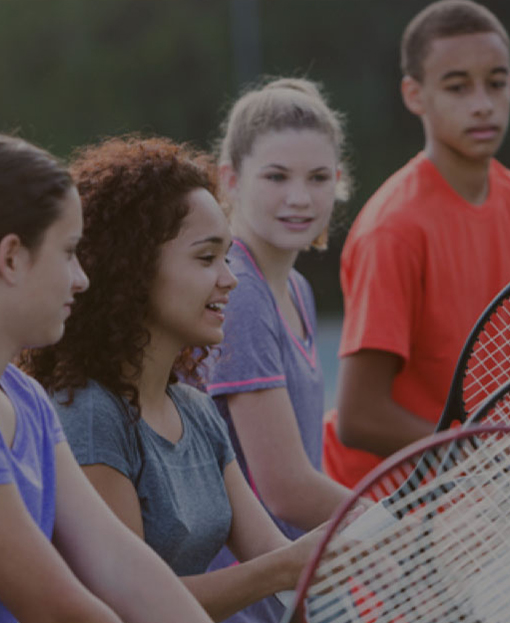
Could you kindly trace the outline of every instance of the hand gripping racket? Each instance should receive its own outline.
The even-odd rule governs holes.
[[[449,428],[454,421],[463,422],[476,412],[481,403],[505,382],[510,380],[510,284],[497,295],[484,311],[476,323],[466,341],[456,366],[447,401],[442,415],[436,428],[437,431]]]
[[[301,577],[294,602],[282,622],[334,623],[460,623],[507,623],[510,611],[510,427],[498,425],[455,429],[439,433],[405,448],[387,459],[358,484],[350,497],[336,512],[321,543]],[[345,516],[362,499],[397,489],[407,489],[406,496],[392,496],[374,505],[348,527]],[[429,469],[416,478],[416,464],[429,464]],[[413,487],[402,487],[411,475],[416,479]]]

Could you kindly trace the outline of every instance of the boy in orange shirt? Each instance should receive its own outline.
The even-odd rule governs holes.
[[[325,429],[325,471],[349,487],[387,455],[433,431],[446,400],[455,365],[467,335],[484,307],[510,279],[510,172],[493,158],[502,142],[507,128],[510,105],[509,64],[509,37],[503,26],[488,9],[470,0],[440,0],[429,5],[412,20],[404,32],[401,49],[403,101],[408,109],[422,120],[425,138],[424,149],[382,185],[360,212],[348,236],[341,258],[341,283],[344,294],[345,314],[340,351],[341,360],[338,395],[338,417],[330,413]]]

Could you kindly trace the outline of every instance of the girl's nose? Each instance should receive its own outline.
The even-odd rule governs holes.
[[[89,286],[89,280],[80,263],[76,257],[76,263],[74,279],[73,288],[74,292],[82,292],[86,290]]]

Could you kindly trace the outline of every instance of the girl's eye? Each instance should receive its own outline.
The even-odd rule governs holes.
[[[447,90],[453,93],[460,93],[465,90],[467,89],[466,85],[462,84],[453,84],[446,87]]]
[[[214,261],[215,257],[213,254],[207,254],[209,255],[204,255],[197,258],[207,264],[211,264]]]
[[[286,176],[282,173],[270,173],[266,175],[266,179],[276,182],[284,181]]]
[[[325,182],[330,180],[331,179],[330,175],[320,173],[322,174],[315,174],[312,176],[312,180],[316,182]]]

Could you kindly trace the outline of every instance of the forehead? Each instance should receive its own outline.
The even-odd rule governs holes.
[[[291,162],[307,160],[312,162],[314,166],[331,166],[332,161],[336,161],[335,149],[331,140],[326,134],[317,130],[305,129],[301,130],[287,129],[285,130],[268,132],[258,137],[255,141],[250,155],[252,159],[258,162],[287,161]]]
[[[181,230],[175,240],[187,245],[193,244],[198,240],[207,239],[213,237],[225,238],[228,234],[228,224],[226,218],[216,200],[209,191],[203,188],[192,190],[187,196],[187,200],[189,207],[189,211],[183,222]]]
[[[423,64],[424,72],[424,80],[430,79],[440,79],[452,72],[461,72],[469,75],[482,73],[486,74],[499,69],[508,69],[509,61],[509,51],[505,43],[496,32],[468,34],[451,37],[434,39],[430,44],[429,50]]]

